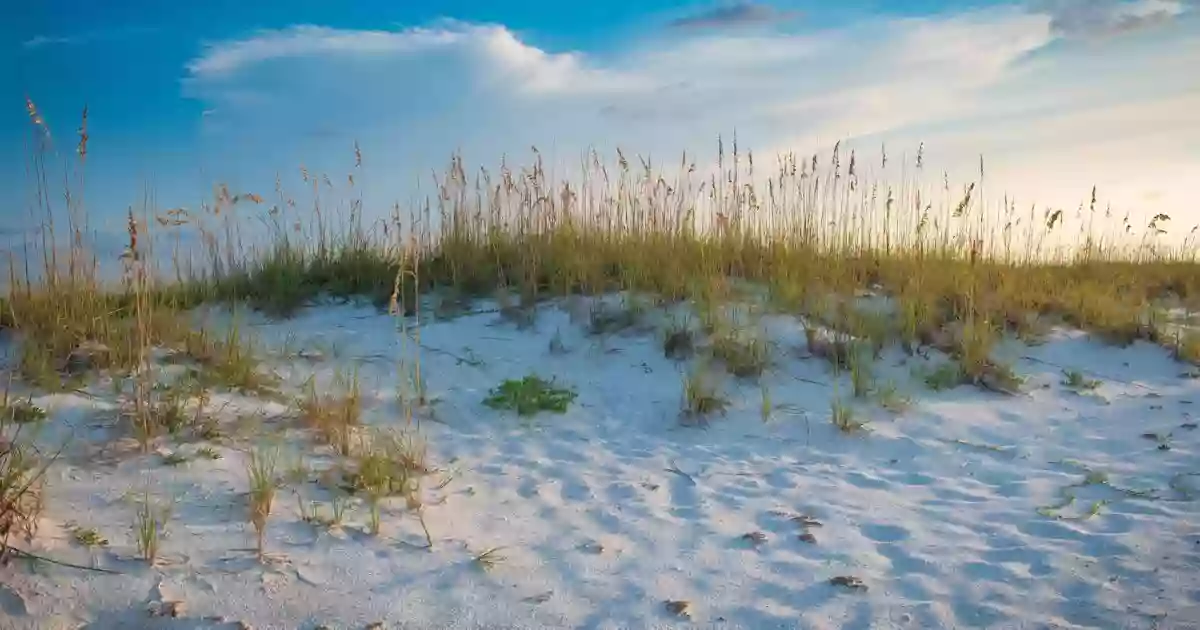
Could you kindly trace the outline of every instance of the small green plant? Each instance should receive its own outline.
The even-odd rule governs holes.
[[[417,511],[424,527],[424,522],[419,495],[421,478],[430,472],[426,462],[427,450],[424,441],[415,435],[396,431],[375,431],[364,445],[357,459],[357,471],[352,480],[351,490],[361,492],[365,495],[369,510],[369,528],[372,534],[379,535],[381,521],[381,503],[389,497],[402,497],[409,509]]]
[[[821,359],[828,363],[835,373],[850,367],[851,357],[851,347],[852,341],[848,336],[840,334],[822,334],[819,329],[807,325],[804,329],[806,340],[806,344],[809,354],[813,357]]]
[[[838,430],[844,433],[856,433],[866,428],[866,423],[857,419],[854,412],[853,408],[848,404],[835,398],[831,403],[831,422]]]
[[[31,424],[43,421],[47,418],[47,412],[43,409],[33,404],[31,399],[27,401],[5,401],[0,404],[0,415],[4,415],[11,422],[18,425]]]
[[[598,300],[594,302],[589,312],[589,334],[598,336],[622,332],[640,325],[645,314],[645,305],[633,298],[627,298],[619,304],[611,304]]]
[[[73,538],[77,544],[86,547],[101,547],[108,546],[109,541],[101,536],[94,528],[75,527],[72,532]]]
[[[745,338],[730,330],[718,335],[712,341],[711,351],[714,358],[720,361],[731,374],[739,378],[750,378],[760,376],[768,366],[770,359],[769,348],[765,340],[757,336]]]
[[[991,352],[998,339],[997,331],[990,321],[977,315],[966,317],[956,341],[955,353],[965,373],[972,376],[982,373],[990,361]]]
[[[1063,371],[1064,377],[1062,383],[1063,386],[1078,391],[1088,391],[1096,389],[1101,384],[1099,380],[1088,378],[1081,371],[1068,369]]]
[[[760,381],[759,385],[760,395],[760,417],[763,422],[769,422],[774,412],[774,407],[772,403],[770,390],[765,381]]]
[[[675,322],[663,333],[662,348],[665,357],[677,361],[685,360],[691,358],[695,351],[695,335],[685,322]]]
[[[176,434],[185,427],[190,418],[184,411],[181,400],[172,396],[162,400],[155,401],[152,412],[154,423],[172,435]]]
[[[506,557],[499,553],[504,547],[493,547],[483,551],[474,557],[474,561],[483,571],[490,571],[506,560]]]
[[[682,414],[683,418],[686,422],[704,424],[712,414],[724,414],[730,403],[720,391],[716,377],[708,367],[702,364],[683,374],[683,391]]]
[[[394,482],[407,483],[407,479],[397,479],[388,471],[389,463],[384,457],[372,453],[361,458],[359,464],[358,479],[363,491],[366,496],[369,510],[369,529],[372,534],[378,535],[381,525],[380,504]]]
[[[894,383],[886,383],[876,391],[876,397],[881,407],[893,413],[902,413],[910,407],[912,402],[911,399],[904,395]]]
[[[210,460],[219,460],[223,457],[216,449],[210,446],[204,446],[197,449],[196,454],[199,457]]]
[[[337,528],[341,527],[344,521],[345,515],[351,504],[351,498],[346,496],[338,495],[331,498],[331,518],[328,524],[331,527]]]
[[[354,431],[361,423],[362,403],[357,368],[348,378],[336,373],[331,389],[324,393],[319,393],[314,379],[309,379],[305,387],[306,392],[300,403],[300,411],[301,419],[316,432],[320,439],[333,447],[342,456],[350,455]]]
[[[0,560],[5,559],[9,551],[8,541],[13,534],[21,533],[30,538],[36,531],[42,507],[42,492],[44,487],[45,471],[51,462],[39,462],[34,450],[24,443],[20,434],[25,425],[17,424],[14,430],[9,430],[10,418],[0,415]]]
[[[223,336],[217,336],[205,329],[190,332],[184,339],[184,355],[202,367],[197,376],[204,385],[223,387],[240,392],[256,394],[271,394],[279,379],[262,371],[257,358],[249,343],[242,336],[240,327],[236,319],[226,329]]]
[[[513,410],[520,416],[531,416],[543,411],[563,414],[578,395],[574,390],[555,386],[553,381],[548,381],[536,375],[531,374],[519,380],[506,380],[499,386],[491,390],[483,403],[488,407],[500,410]]]
[[[292,491],[296,498],[301,519],[306,522],[313,522],[316,512],[316,502],[306,502],[301,489],[310,479],[311,471],[303,453],[297,453],[290,461],[284,476],[284,482],[293,486]],[[310,504],[313,509],[309,510]]]
[[[964,374],[961,367],[956,362],[944,362],[933,370],[924,375],[924,382],[927,387],[934,391],[942,391],[952,389],[962,384],[964,380]]]
[[[258,556],[261,560],[264,553],[264,538],[268,520],[271,513],[274,497],[279,484],[276,474],[279,454],[273,449],[256,449],[251,451],[247,467],[247,474],[249,482],[249,518],[256,531],[256,548]]]
[[[1179,361],[1195,365],[1200,364],[1200,331],[1192,330],[1188,330],[1175,336],[1172,349],[1173,356]]]
[[[189,458],[185,455],[177,451],[173,451],[162,456],[162,463],[167,466],[172,467],[176,467],[188,462]]]
[[[348,496],[340,494],[335,494],[330,501],[330,511],[327,517],[318,502],[312,502],[311,509],[305,506],[302,500],[300,504],[302,520],[331,529],[341,528],[346,514],[352,503],[352,499]]]
[[[849,347],[848,362],[847,366],[851,379],[852,391],[855,398],[864,398],[871,392],[874,382],[871,359],[871,349],[868,342],[862,341],[860,342],[852,342]]]
[[[152,565],[156,563],[158,558],[162,539],[166,532],[166,528],[171,516],[171,509],[169,505],[160,504],[154,500],[147,488],[139,499],[134,517],[133,527],[136,546],[139,554],[146,562]]]
[[[419,353],[415,353],[414,357],[401,359],[397,367],[397,373],[400,377],[397,392],[397,402],[404,411],[407,421],[411,424],[416,410],[431,403],[425,379],[422,377],[421,364]],[[406,346],[410,342],[406,337],[405,339]]]
[[[150,421],[154,426],[153,433],[163,430],[172,435],[176,435],[190,424],[198,423],[207,400],[208,392],[204,385],[198,380],[194,372],[190,372],[171,383],[155,383],[150,389],[149,404]],[[190,414],[187,410],[188,403],[195,400],[195,408]]]
[[[969,375],[969,380],[978,386],[986,390],[1007,394],[1013,394],[1019,391],[1025,379],[1018,375],[1011,366],[1005,363],[1000,363],[989,361],[984,364],[981,372]]]
[[[211,441],[215,442],[223,438],[224,434],[218,420],[214,418],[209,418],[201,421],[196,424],[193,429],[195,437],[200,440]]]

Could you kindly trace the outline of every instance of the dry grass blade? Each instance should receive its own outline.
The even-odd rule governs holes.
[[[278,458],[278,451],[271,449],[254,449],[250,454],[246,469],[249,485],[248,517],[255,529],[257,554],[261,561],[264,554],[264,537],[279,482],[277,474]]]
[[[506,556],[499,553],[505,547],[493,547],[487,549],[474,557],[473,560],[475,564],[485,571],[490,571],[500,564],[507,560]]]

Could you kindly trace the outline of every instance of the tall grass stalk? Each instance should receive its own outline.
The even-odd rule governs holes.
[[[839,146],[827,158],[780,155],[774,172],[765,172],[745,149],[718,138],[716,170],[706,173],[686,154],[673,172],[617,150],[614,164],[591,152],[578,175],[565,181],[551,178],[536,149],[529,166],[470,171],[456,155],[439,176],[433,198],[374,221],[363,207],[354,173],[348,174],[350,202],[328,208],[329,176],[304,171],[296,192],[280,177],[273,204],[258,194],[215,185],[213,199],[199,210],[160,211],[147,198],[144,221],[129,214],[128,281],[122,286],[107,286],[87,242],[81,191],[69,191],[67,255],[60,257],[45,153],[47,130],[30,102],[32,128],[38,141],[31,169],[42,186],[37,209],[46,219],[42,243],[10,261],[8,290],[0,323],[22,335],[22,374],[32,379],[53,380],[86,343],[105,348],[90,358],[91,368],[142,368],[146,349],[176,339],[180,310],[207,301],[243,301],[268,314],[285,315],[320,297],[367,297],[408,317],[419,317],[419,297],[439,288],[460,296],[512,293],[524,306],[553,295],[623,292],[693,300],[704,323],[719,324],[721,306],[745,285],[766,286],[779,304],[804,305],[870,288],[891,296],[898,309],[896,333],[908,347],[943,344],[946,325],[958,322],[966,334],[952,347],[968,373],[983,369],[999,333],[1020,327],[1030,313],[1053,317],[1117,341],[1164,340],[1159,324],[1145,321],[1146,304],[1172,297],[1193,306],[1200,301],[1200,265],[1196,265],[1195,230],[1169,238],[1170,217],[1159,214],[1145,222],[1105,212],[1095,190],[1076,215],[1051,208],[1018,208],[1008,200],[984,198],[983,170],[960,187],[925,180],[922,150],[899,181],[869,180],[857,165],[865,160]],[[171,275],[156,266],[154,227],[174,245]],[[414,352],[405,390],[419,403],[426,397],[419,356]],[[419,348],[418,318],[405,334]],[[200,242],[199,251],[179,251],[187,241]]]

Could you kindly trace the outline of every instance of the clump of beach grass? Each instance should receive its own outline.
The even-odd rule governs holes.
[[[711,341],[710,351],[714,359],[718,360],[731,375],[740,378],[755,378],[762,375],[770,363],[770,351],[766,340],[760,335],[742,333],[732,328],[719,329]]]
[[[23,535],[29,539],[36,533],[39,519],[43,506],[43,493],[45,486],[45,472],[54,459],[39,457],[36,450],[22,436],[23,425],[18,424],[14,429],[10,420],[0,415],[0,560],[4,559],[10,551],[10,538],[14,535]]]
[[[673,360],[680,361],[689,359],[694,355],[696,346],[696,336],[694,331],[690,328],[686,319],[672,321],[663,332],[662,339],[662,350],[665,357]]]
[[[429,547],[434,545],[424,517],[424,505],[420,495],[423,478],[431,472],[427,459],[427,447],[423,438],[412,432],[379,429],[371,433],[362,440],[354,461],[356,467],[349,480],[349,490],[364,495],[369,509],[368,531],[376,535],[380,534],[383,501],[395,497],[402,499],[407,510],[416,514]]]
[[[162,502],[153,497],[148,488],[137,499],[132,528],[137,551],[140,557],[148,563],[152,565],[158,561],[160,553],[162,541],[172,514],[172,506]]]
[[[246,471],[249,484],[248,503],[248,518],[256,531],[256,551],[260,561],[264,556],[264,539],[279,482],[277,475],[279,453],[277,449],[267,447],[251,449],[246,467]]]
[[[708,364],[699,362],[682,375],[682,391],[681,418],[687,424],[707,424],[712,416],[725,413],[729,405],[729,401],[720,388],[718,377]]]
[[[251,345],[244,336],[236,318],[220,336],[204,328],[189,331],[184,337],[182,355],[196,362],[200,368],[195,375],[203,385],[210,387],[221,387],[245,393],[258,394],[270,394],[279,383],[276,377],[263,371]]]
[[[838,399],[835,392],[835,396],[830,405],[831,422],[840,432],[850,434],[860,432],[866,428],[867,423],[859,419],[853,406],[845,401]]]
[[[315,377],[309,379],[304,387],[304,393],[299,403],[300,416],[305,425],[314,430],[319,438],[325,443],[330,445],[341,455],[346,456],[350,455],[355,429],[361,425],[362,404],[358,373],[356,368],[348,375],[339,372],[334,375],[331,385],[319,392]]]

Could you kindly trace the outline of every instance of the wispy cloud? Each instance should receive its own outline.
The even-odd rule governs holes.
[[[120,28],[98,30],[69,35],[38,35],[22,42],[22,47],[27,50],[34,50],[47,47],[58,46],[77,46],[96,42],[117,40],[132,36],[156,32],[155,27],[129,26]]]
[[[1176,19],[1189,11],[1190,7],[1181,0],[1035,0],[1031,7],[1051,17],[1051,29],[1062,36],[1074,38],[1099,38],[1131,32],[1162,25]]]
[[[273,62],[313,63],[319,65],[323,62],[355,64],[369,60],[402,64],[409,59],[431,59],[471,67],[480,66],[477,78],[489,81],[502,81],[528,92],[600,92],[628,87],[616,73],[586,67],[580,55],[575,53],[550,53],[525,45],[512,32],[501,26],[448,22],[440,28],[412,28],[395,31],[373,30],[347,30],[309,25],[299,25],[277,30],[261,31],[245,38],[206,44],[201,55],[187,63],[188,84],[202,89],[227,81],[236,81],[246,72],[254,72]],[[417,69],[405,68],[405,75]]]
[[[734,4],[716,7],[696,14],[675,19],[670,23],[671,27],[692,29],[701,28],[717,28],[776,23],[800,16],[798,11],[784,11],[768,5],[749,2],[739,2]]]
[[[22,46],[27,49],[34,49],[47,46],[72,44],[79,40],[68,37],[56,36],[49,36],[39,35],[23,42]]]
[[[825,150],[841,139],[864,150],[885,143],[895,153],[927,141],[927,159],[952,171],[960,163],[967,178],[978,176],[979,153],[988,156],[988,190],[1046,204],[1073,206],[1096,183],[1113,203],[1137,205],[1154,195],[1156,208],[1189,203],[1178,174],[1200,166],[1191,148],[1200,142],[1200,121],[1193,121],[1200,88],[1177,81],[1200,62],[1200,38],[1186,35],[1140,42],[1122,40],[1101,48],[1048,45],[1065,37],[1059,15],[1009,6],[926,18],[878,18],[837,29],[798,34],[755,31],[690,31],[681,37],[634,42],[604,55],[546,50],[530,45],[502,26],[456,23],[421,29],[363,31],[298,26],[207,45],[187,67],[186,92],[205,104],[213,172],[233,172],[249,187],[269,188],[276,168],[291,168],[303,161],[311,172],[338,172],[349,164],[352,141],[359,140],[368,164],[356,178],[369,208],[409,199],[415,179],[425,180],[451,151],[461,150],[468,161],[491,163],[504,154],[524,153],[532,143],[567,167],[589,146],[607,150],[615,146],[661,158],[710,150],[717,134],[736,131],[741,143],[764,152]],[[230,155],[233,146],[256,147],[253,156]]]
[[[445,30],[411,29],[399,32],[389,31],[343,30],[311,25],[296,25],[285,29],[261,31],[245,38],[207,44],[202,55],[191,61],[186,69],[194,77],[207,78],[234,73],[243,67],[278,59],[306,57],[331,54],[355,55],[410,54],[447,46],[462,40],[468,33]]]

